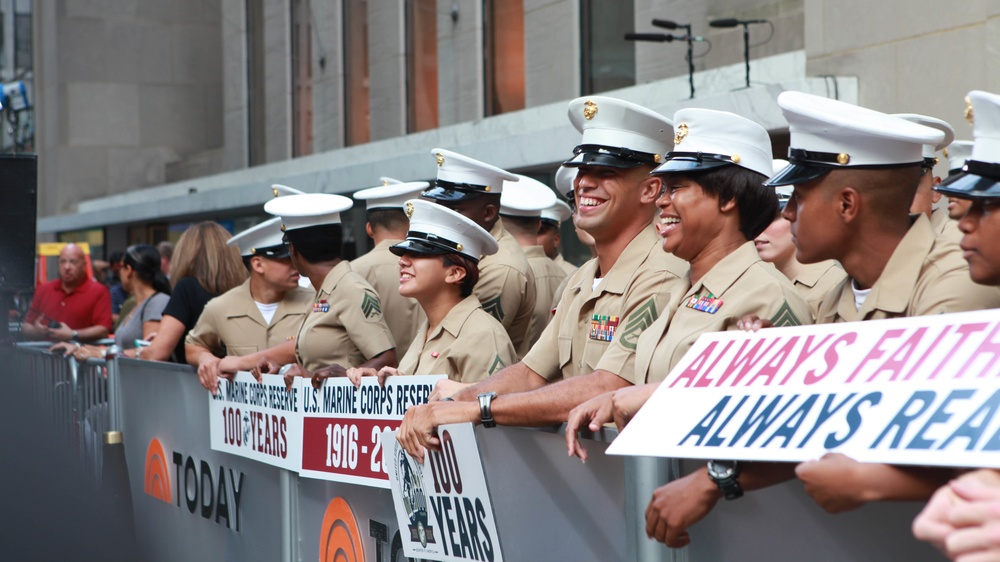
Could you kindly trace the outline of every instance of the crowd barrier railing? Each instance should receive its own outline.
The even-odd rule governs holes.
[[[66,423],[78,446],[89,432],[122,433],[125,454],[100,457],[100,448],[85,447],[87,458],[104,458],[101,472],[120,476],[105,484],[104,492],[130,498],[135,526],[134,535],[143,558],[151,561],[188,559],[400,561],[399,529],[389,490],[301,477],[296,473],[210,448],[208,398],[191,367],[121,358],[75,364],[34,347],[18,347],[15,361],[32,380],[32,395]],[[592,458],[585,464],[567,456],[561,431],[479,427],[476,431],[505,560],[607,560],[700,562],[726,560],[933,560],[934,550],[910,537],[909,525],[920,506],[882,504],[834,517],[823,514],[796,482],[749,494],[737,502],[720,502],[714,511],[690,530],[692,545],[675,551],[646,538],[644,513],[654,489],[704,464],[699,462],[603,455],[614,431],[585,442]]]

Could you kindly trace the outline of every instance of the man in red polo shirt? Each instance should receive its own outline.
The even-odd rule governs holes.
[[[105,286],[87,278],[85,257],[81,247],[70,243],[60,252],[58,264],[60,278],[44,284],[37,289],[22,327],[23,334],[30,339],[56,341],[91,341],[107,337],[112,327],[110,294]]]

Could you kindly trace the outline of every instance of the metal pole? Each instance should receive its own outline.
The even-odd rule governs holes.
[[[289,470],[281,469],[279,473],[280,498],[281,506],[281,518],[282,562],[298,562],[300,558],[299,554],[298,535],[299,524],[298,517],[298,476]]]
[[[627,560],[635,562],[687,562],[686,549],[670,549],[646,536],[645,511],[654,490],[679,476],[679,467],[676,460],[650,457],[625,457],[625,488],[626,548]]]
[[[744,37],[744,46],[745,68],[746,84],[746,88],[750,88],[750,75],[749,52],[749,23],[743,23]]]

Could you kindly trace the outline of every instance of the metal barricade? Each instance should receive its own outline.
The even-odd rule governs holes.
[[[110,419],[108,369],[105,360],[91,359],[81,363],[72,358],[48,352],[49,343],[34,342],[29,344],[17,344],[11,355],[11,359],[14,375],[21,378],[18,382],[22,388],[28,388],[33,407],[51,417],[59,435],[65,439],[65,445],[73,448],[79,455],[96,480],[100,475],[102,468],[102,445],[104,432],[112,430]]]

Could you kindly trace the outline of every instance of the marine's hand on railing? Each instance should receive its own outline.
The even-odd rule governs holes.
[[[338,364],[332,364],[320,368],[308,375],[302,375],[305,376],[310,376],[312,380],[312,386],[317,389],[321,388],[325,379],[333,377],[347,377],[347,369]],[[305,369],[301,369],[306,373],[309,373]],[[286,373],[286,382],[288,381]]]
[[[220,375],[219,366],[221,359],[206,352],[201,357],[197,369],[199,380],[203,387],[210,391],[215,396],[218,392],[218,382]]]
[[[439,401],[422,405],[412,406],[407,410],[397,434],[397,440],[409,454],[419,462],[423,461],[426,448],[440,450],[440,440],[437,434],[437,428],[441,425],[466,422],[473,422],[481,417],[478,403],[469,401]]]
[[[868,496],[863,464],[840,453],[826,453],[822,458],[799,464],[795,470],[797,476],[803,482],[806,492],[825,510],[830,513],[838,513],[856,509],[876,498]]]
[[[380,386],[384,387],[387,380],[390,376],[402,376],[405,374],[400,372],[394,367],[385,366],[381,368],[378,372],[378,381]]]
[[[673,548],[680,548],[690,544],[691,539],[687,529],[702,519],[710,512],[721,497],[718,486],[709,479],[706,468],[701,468],[690,474],[660,487],[655,490],[646,511],[646,535]]]
[[[60,354],[67,357],[74,354],[81,347],[79,344],[67,342],[58,342],[48,348],[49,351],[54,354]]]
[[[570,411],[565,430],[565,437],[568,455],[571,456],[576,455],[585,463],[589,454],[579,441],[578,433],[585,427],[592,432],[598,432],[604,424],[612,421],[613,396],[615,392],[608,392],[597,396],[581,404]]]
[[[288,392],[291,392],[292,385],[296,377],[301,377],[310,378],[314,375],[300,365],[296,363],[290,365],[288,369],[284,372],[283,378]]]
[[[445,398],[452,397],[473,384],[474,383],[463,383],[458,381],[454,381],[450,379],[443,379],[437,382],[427,401],[432,402],[441,400]]]
[[[774,327],[770,320],[761,318],[754,314],[743,316],[737,323],[737,327],[745,331],[755,332],[764,328]]]
[[[346,370],[346,375],[353,385],[359,388],[361,384],[361,378],[364,376],[377,376],[378,372],[377,369],[364,367],[353,367]]]
[[[254,367],[250,371],[250,372],[258,382],[262,382],[262,374],[278,374],[282,366],[268,358],[270,357],[265,356],[259,359]]]

